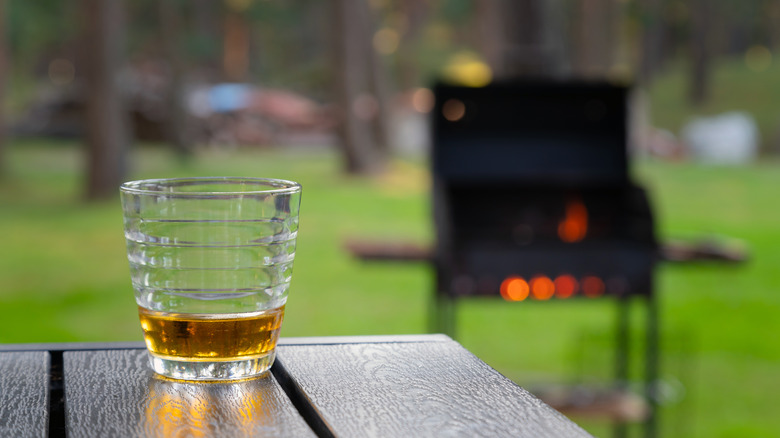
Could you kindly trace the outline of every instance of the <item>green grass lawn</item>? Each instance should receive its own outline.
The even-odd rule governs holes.
[[[776,414],[775,394],[780,393],[780,317],[780,232],[777,190],[780,185],[780,165],[771,161],[744,168],[723,168],[647,162],[636,166],[636,177],[650,189],[657,211],[660,235],[665,238],[723,236],[744,241],[750,247],[751,261],[741,266],[705,265],[661,265],[656,280],[661,305],[664,384],[671,390],[662,414],[662,436],[697,437],[778,437],[780,418]],[[425,333],[427,308],[433,281],[432,271],[425,265],[362,263],[351,258],[342,247],[346,237],[374,237],[431,242],[427,176],[424,163],[394,162],[387,173],[372,179],[341,176],[337,156],[327,151],[297,150],[253,150],[201,153],[184,164],[163,149],[139,148],[132,153],[132,178],[175,176],[232,175],[279,177],[297,180],[304,186],[296,266],[282,336],[304,336]],[[0,343],[141,340],[125,255],[119,199],[91,204],[81,201],[81,153],[73,144],[15,143],[9,151],[9,174],[0,183],[0,230],[4,231],[0,254]],[[458,341],[481,358],[523,386],[581,381],[606,381],[610,374],[615,307],[611,300],[550,303],[506,303],[498,299],[465,300],[458,308]],[[596,435],[606,435],[610,425],[575,418]]]

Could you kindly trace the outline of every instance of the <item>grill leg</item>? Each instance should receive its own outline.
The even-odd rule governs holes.
[[[644,437],[653,438],[657,436],[658,405],[656,387],[658,378],[659,356],[659,323],[658,306],[657,299],[652,295],[645,298],[646,310],[646,323],[645,334],[646,338],[644,395],[650,409],[648,416],[644,423]],[[630,339],[630,300],[626,297],[618,297],[617,310],[616,343],[615,370],[616,390],[628,390],[629,381],[630,353],[629,349]],[[617,422],[614,426],[614,437],[619,438],[625,438],[628,433],[628,428],[626,423]]]
[[[628,390],[629,350],[630,307],[630,299],[626,296],[621,296],[617,298],[616,350],[615,361],[615,380],[616,390],[621,391]],[[626,422],[618,421],[614,424],[614,438],[626,438],[628,429]]]
[[[455,315],[456,299],[448,296],[442,292],[437,292],[432,300],[430,322],[430,331],[434,333],[442,333],[447,335],[454,339],[456,334],[455,325]]]
[[[659,362],[659,319],[657,299],[651,295],[646,298],[647,315],[646,320],[646,358],[645,371],[646,375],[645,388],[645,395],[650,407],[650,411],[644,425],[646,438],[653,438],[657,436],[658,404],[658,396],[656,386],[658,382]]]

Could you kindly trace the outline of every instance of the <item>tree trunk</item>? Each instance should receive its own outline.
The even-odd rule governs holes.
[[[476,13],[478,42],[482,56],[484,57],[494,76],[499,78],[505,76],[504,53],[506,50],[506,38],[503,26],[502,14],[503,10],[503,0],[484,0],[475,3]]]
[[[765,7],[765,12],[763,15],[763,26],[766,30],[768,38],[768,48],[775,53],[780,47],[780,26],[775,25],[780,22],[780,2],[770,2]]]
[[[192,147],[187,114],[184,107],[184,95],[183,78],[185,69],[181,46],[181,22],[180,18],[182,14],[177,0],[159,0],[160,31],[165,57],[168,63],[170,75],[168,87],[165,97],[166,101],[167,114],[165,128],[165,136],[174,149],[181,158],[186,158],[191,155]]]
[[[5,108],[5,90],[6,84],[10,71],[10,66],[8,61],[9,57],[6,44],[6,30],[7,26],[6,17],[7,4],[6,0],[0,0],[0,177],[4,176],[6,165],[5,161],[6,153],[5,154],[7,137],[6,133]]]
[[[365,44],[368,37],[363,30],[364,26],[358,25],[362,15],[359,8],[365,6],[361,0],[335,0],[333,6],[333,33],[335,37],[333,54],[336,97],[341,114],[341,120],[339,132],[345,171],[350,174],[365,174],[374,172],[378,169],[381,157],[376,153],[376,147],[369,124],[356,113],[355,103],[362,93],[367,89],[368,67],[365,56]]]
[[[582,0],[577,6],[580,19],[575,23],[576,27],[573,44],[576,48],[575,60],[576,74],[581,77],[604,78],[609,76],[614,59],[617,44],[616,31],[617,2],[613,0]]]
[[[242,82],[246,80],[249,68],[250,32],[246,18],[241,11],[228,11],[225,16],[224,23],[224,70],[225,76],[228,80],[236,82]]]
[[[220,29],[219,17],[222,12],[218,3],[212,0],[192,0],[193,16],[193,25],[198,44],[202,51],[198,57],[198,65],[207,71],[207,78],[211,81],[217,81],[222,79],[222,73],[220,57],[222,48],[222,36]]]
[[[640,19],[641,25],[640,48],[639,70],[638,75],[640,83],[645,86],[649,86],[655,74],[659,69],[663,60],[662,46],[663,36],[663,25],[661,5],[661,0],[640,0]],[[692,29],[692,38],[698,38],[694,28]],[[698,12],[691,9],[691,14],[695,14]],[[709,7],[709,4],[702,7]]]
[[[375,139],[378,152],[383,155],[389,155],[391,147],[390,142],[390,103],[391,87],[384,57],[374,49],[371,38],[366,38],[364,50],[366,54],[365,58],[368,63],[369,88],[370,94],[374,97],[377,104],[377,112],[371,120],[373,133]],[[371,37],[377,27],[378,17],[365,5],[361,8],[365,17],[363,21],[365,28],[361,31],[366,35]]]
[[[86,52],[83,58],[85,74],[86,96],[87,185],[86,190],[87,198],[91,200],[109,198],[117,194],[118,187],[124,179],[126,168],[126,156],[129,140],[128,135],[127,116],[119,83],[124,51],[124,21],[122,0],[84,0],[82,4],[85,15],[85,40],[83,46]]]
[[[691,59],[692,63],[691,68],[690,85],[689,94],[690,102],[695,105],[700,105],[706,101],[709,93],[710,71],[711,52],[710,47],[710,31],[709,20],[712,19],[710,9],[713,6],[706,0],[693,0],[690,10],[691,16]]]
[[[401,90],[407,90],[420,86],[420,74],[419,63],[417,59],[417,48],[423,27],[428,22],[431,6],[426,2],[422,2],[418,0],[401,0],[399,5],[402,16],[406,17],[407,21],[406,31],[401,36],[397,59],[399,72]]]
[[[477,3],[477,15],[482,50],[493,72],[494,78],[499,79],[522,76],[543,77],[555,77],[565,75],[568,69],[563,38],[562,7],[560,0],[491,0]]]

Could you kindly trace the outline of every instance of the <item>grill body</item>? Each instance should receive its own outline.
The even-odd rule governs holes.
[[[656,436],[656,382],[658,378],[658,307],[653,292],[653,273],[659,254],[652,211],[646,192],[630,179],[627,153],[628,87],[608,83],[548,82],[523,81],[472,88],[439,85],[434,91],[432,167],[433,183],[433,211],[437,238],[434,257],[437,284],[431,312],[432,331],[455,335],[455,305],[462,297],[499,295],[509,300],[612,296],[617,303],[615,350],[615,390],[628,391],[630,304],[634,296],[646,305],[645,332],[644,396],[651,409],[644,421],[645,437]],[[615,437],[627,436],[625,423],[615,422]]]
[[[565,274],[576,279],[595,278],[604,285],[598,295],[648,295],[652,293],[652,273],[658,256],[652,211],[645,191],[630,180],[627,162],[627,88],[605,83],[522,82],[497,84],[481,88],[471,88],[440,85],[435,88],[436,103],[433,119],[433,208],[437,233],[436,260],[439,293],[450,296],[497,295],[506,278],[520,277],[529,280],[539,277],[554,279]]]

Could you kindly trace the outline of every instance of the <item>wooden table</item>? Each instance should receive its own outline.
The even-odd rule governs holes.
[[[230,383],[199,383],[175,381],[158,377],[149,369],[143,343],[79,344],[38,344],[0,345],[0,437],[42,436],[95,437],[157,436],[172,437],[208,436],[357,437],[485,436],[490,437],[589,437],[585,431],[477,358],[457,343],[444,335],[418,335],[410,336],[306,338],[281,339],[276,363],[265,377]]]

